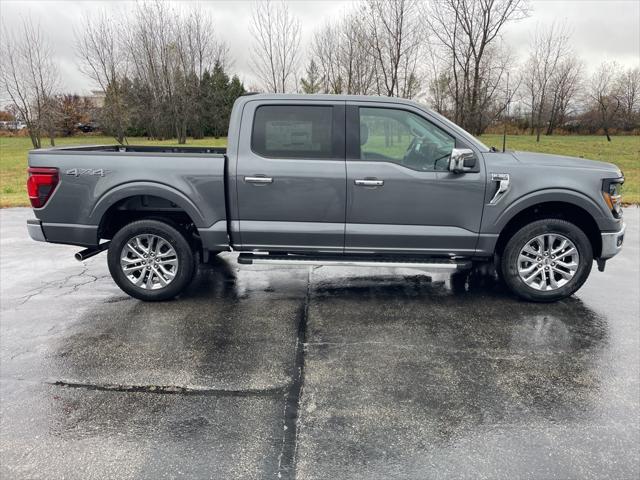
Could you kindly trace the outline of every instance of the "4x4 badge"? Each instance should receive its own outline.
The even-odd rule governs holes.
[[[111,172],[111,171],[102,168],[98,169],[74,168],[65,171],[65,174],[68,175],[78,177],[83,175],[98,176],[104,177],[107,174]]]

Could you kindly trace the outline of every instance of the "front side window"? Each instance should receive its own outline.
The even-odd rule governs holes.
[[[425,119],[411,112],[404,110],[385,108],[359,108],[360,130],[360,160],[392,162],[419,171],[447,170],[449,157],[455,145],[455,138]]]
[[[286,158],[331,158],[333,141],[332,123],[333,108],[329,106],[264,105],[257,108],[255,114],[251,142],[253,151],[260,155],[267,157]]]

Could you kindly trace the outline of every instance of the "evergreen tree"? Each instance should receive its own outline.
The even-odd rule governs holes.
[[[245,93],[244,85],[240,81],[238,77],[234,76],[231,80],[221,65],[217,63],[211,72],[205,71],[201,79],[202,114],[203,134],[216,137],[226,136],[228,132],[228,125],[233,104],[237,98]]]
[[[212,119],[213,136],[217,138],[225,135],[228,128],[228,124],[227,105],[228,101],[227,96],[229,84],[229,78],[220,64],[215,63],[211,78],[211,93],[213,96],[213,105],[214,109]]]
[[[240,80],[237,75],[234,75],[229,85],[228,95],[229,97],[231,107],[236,99],[246,93],[244,86]]]
[[[301,78],[301,88],[305,94],[315,94],[321,92],[323,82],[317,66],[313,58],[306,69],[306,78]]]

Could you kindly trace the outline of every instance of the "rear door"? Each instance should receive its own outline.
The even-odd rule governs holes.
[[[470,148],[443,125],[412,106],[367,102],[349,102],[347,109],[347,204],[345,242],[345,252],[369,252],[411,254],[474,254],[477,243],[484,202],[485,176],[481,154],[477,152],[477,171],[471,173],[455,174],[448,171],[448,158],[453,148]]]
[[[346,196],[345,135],[345,101],[261,101],[247,102],[244,108],[238,148],[236,179],[238,212],[242,248],[262,250],[342,252],[344,248],[344,231]]]

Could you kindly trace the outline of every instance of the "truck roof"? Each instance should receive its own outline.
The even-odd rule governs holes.
[[[269,93],[253,93],[239,97],[236,101],[236,105],[242,106],[250,102],[265,100],[302,101],[308,102],[319,101],[350,101],[380,103],[386,103],[398,105],[407,105],[421,110],[430,116],[457,132],[459,136],[464,138],[473,144],[482,151],[489,151],[489,148],[471,134],[459,126],[442,115],[432,110],[425,105],[412,100],[396,97],[360,95],[328,94],[291,94]]]
[[[334,94],[292,94],[270,93],[250,93],[242,96],[239,98],[249,101],[261,99],[267,100],[300,100],[311,101],[315,100],[322,101],[360,101],[381,102],[398,103],[416,106],[425,109],[425,106],[415,101],[398,97],[379,96],[371,95],[356,95]]]

